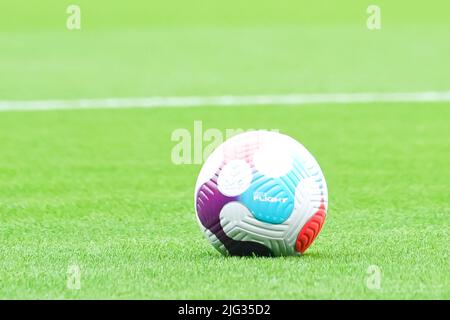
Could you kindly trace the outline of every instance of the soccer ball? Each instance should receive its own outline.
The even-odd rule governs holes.
[[[310,246],[320,231],[325,220],[328,202],[328,193],[324,176],[316,160],[305,147],[289,136],[270,131],[251,131],[234,136],[223,143],[208,157],[201,170],[195,188],[195,206],[199,224],[206,237],[217,250],[225,255],[245,256],[249,255],[264,256],[283,256],[301,254]]]

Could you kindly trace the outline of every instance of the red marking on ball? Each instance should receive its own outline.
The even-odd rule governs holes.
[[[326,209],[324,203],[322,202],[318,210],[306,223],[301,230],[297,238],[296,243],[296,251],[303,254],[313,242],[319,233],[325,221],[326,215]]]

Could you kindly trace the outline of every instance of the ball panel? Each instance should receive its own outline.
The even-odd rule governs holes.
[[[253,166],[253,162],[254,154],[260,149],[261,145],[261,131],[253,131],[236,135],[223,143],[224,161],[225,164],[229,162],[237,159],[246,161],[250,166]]]
[[[256,173],[252,183],[248,190],[239,197],[239,200],[251,211],[255,218],[263,222],[274,224],[279,224],[284,222],[291,214],[294,208],[295,196],[295,186],[289,182],[290,180],[288,177],[272,178]]]
[[[228,252],[225,247],[223,243],[217,238],[215,234],[203,226],[200,221],[198,221],[202,231],[205,237],[212,245],[215,249],[221,253],[221,254],[226,255],[228,254]]]
[[[252,181],[252,170],[247,162],[243,160],[238,159],[234,159],[229,162],[222,167],[219,174],[217,181],[218,188],[220,192],[224,195],[231,197],[240,195],[244,192],[249,188]]]
[[[272,251],[267,247],[260,243],[249,241],[237,241],[227,235],[220,222],[220,213],[227,204],[237,200],[235,197],[228,197],[224,195],[219,191],[217,183],[217,175],[216,177],[201,186],[197,194],[196,203],[196,209],[199,223],[203,231],[207,234],[207,238],[218,251],[232,255],[236,255],[240,256],[249,255],[270,256],[273,255]]]
[[[282,140],[278,138],[279,139],[271,139],[270,141],[263,143],[261,147],[255,154],[253,159],[255,167],[255,169],[263,175],[269,178],[275,178],[283,176],[287,174],[292,170],[292,159],[289,148],[286,147]]]
[[[296,243],[296,251],[297,251],[303,254],[306,251],[316,238],[319,233],[320,232],[325,221],[326,216],[325,207],[323,203],[319,209],[308,221],[303,227],[300,232],[297,238]]]
[[[199,220],[204,227],[211,230],[212,226],[219,224],[219,218],[220,212],[225,204],[226,204],[237,199],[236,197],[228,197],[221,193],[218,188],[217,183],[217,179],[216,177],[201,186],[197,194],[196,203],[196,209]]]
[[[282,164],[282,170],[275,173],[276,169],[267,175],[260,171],[261,169],[257,164],[259,160],[255,161],[255,171],[253,180],[248,190],[239,197],[239,200],[246,205],[257,219],[261,221],[276,224],[282,223],[287,220],[292,213],[294,207],[295,197],[295,191],[301,179],[308,175],[300,160],[296,154],[291,154],[291,150],[286,147],[285,138],[279,140],[278,148],[284,145],[283,152],[275,150],[275,153],[282,153],[285,162],[289,162],[289,165]],[[254,155],[261,157],[265,152],[261,152],[267,146],[264,142],[262,148]],[[271,163],[272,167],[277,168],[280,163],[276,161]],[[271,139],[271,142],[267,145],[272,145],[275,139]],[[274,161],[274,157],[268,159]],[[263,167],[262,171],[267,170]]]
[[[277,239],[282,239],[288,227],[286,224],[280,224],[274,225],[257,220],[246,206],[239,202],[230,202],[229,204],[225,205],[220,214],[220,222],[226,234],[237,240],[253,240],[259,237],[262,239],[266,238]],[[246,232],[245,233],[233,236],[233,229],[239,229]]]
[[[286,242],[284,240],[284,235],[289,228],[289,224],[272,224],[260,221],[256,219],[249,209],[239,202],[230,202],[229,204],[225,205],[220,214],[220,219],[222,227],[227,236],[237,241],[246,241],[259,243],[270,249],[274,255],[285,255],[292,254],[293,246],[291,248],[287,248]]]

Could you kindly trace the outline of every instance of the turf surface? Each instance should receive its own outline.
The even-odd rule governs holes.
[[[449,168],[448,163],[450,129],[447,124],[450,113],[449,105],[359,105],[344,107],[327,106],[267,108],[254,119],[256,108],[233,108],[178,110],[175,118],[172,110],[65,111],[59,112],[3,113],[0,118],[2,151],[0,172],[2,236],[0,271],[2,297],[77,298],[341,298],[449,298],[448,247],[449,214],[448,191]],[[319,160],[328,180],[330,195],[329,218],[322,233],[306,255],[300,258],[255,259],[223,258],[202,237],[194,215],[192,197],[198,166],[173,166],[170,157],[171,148],[170,133],[177,128],[192,128],[193,120],[203,119],[205,128],[247,128],[250,124],[259,128],[279,128],[303,142]],[[74,292],[66,289],[67,269],[70,264],[78,264],[82,271],[82,289]],[[365,284],[369,264],[382,268],[382,290],[368,290]]]
[[[450,104],[381,104],[336,106],[332,105],[134,110],[88,110],[0,113],[0,298],[361,298],[450,298],[449,248],[450,182]],[[428,10],[410,4],[407,16],[401,3],[394,7],[384,0],[383,30],[376,34],[365,29],[365,4],[354,6],[350,0],[331,8],[324,4],[292,10],[278,9],[276,1],[242,4],[239,10],[194,6],[173,12],[165,2],[152,1],[152,20],[139,7],[114,5],[81,1],[84,25],[80,32],[65,31],[65,3],[45,0],[38,12],[24,6],[24,0],[9,4],[0,14],[0,100],[171,95],[258,94],[301,92],[333,92],[449,90],[450,56],[448,13],[441,8],[443,1],[431,1]],[[327,178],[331,209],[322,233],[304,256],[288,258],[223,258],[205,241],[196,222],[193,205],[193,188],[200,166],[171,163],[172,131],[182,127],[193,131],[194,120],[203,120],[203,128],[277,129],[298,139],[316,156]],[[81,290],[67,289],[68,269],[72,264],[81,267]],[[366,285],[370,265],[376,265],[382,270],[381,289],[369,289]],[[295,1],[281,1],[289,8]]]

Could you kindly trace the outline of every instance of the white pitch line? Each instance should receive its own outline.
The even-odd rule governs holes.
[[[259,95],[244,95],[208,96],[174,97],[109,98],[91,99],[59,100],[0,101],[0,111],[27,111],[73,109],[136,108],[192,107],[211,106],[231,106],[294,105],[317,104],[323,103],[330,104],[343,104],[388,102],[395,103],[450,102],[450,91],[432,91],[428,92],[392,93],[347,93],[301,94]]]

